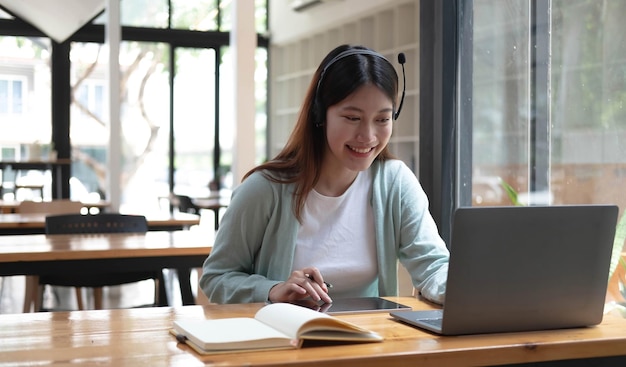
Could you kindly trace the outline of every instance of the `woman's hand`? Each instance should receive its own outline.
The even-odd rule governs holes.
[[[291,302],[309,297],[316,302],[321,300],[327,303],[331,303],[332,299],[328,295],[328,288],[324,282],[322,275],[316,267],[309,267],[301,270],[293,271],[291,275],[286,281],[271,288],[268,298],[270,302]]]

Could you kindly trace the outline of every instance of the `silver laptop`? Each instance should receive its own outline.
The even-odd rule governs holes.
[[[442,310],[428,311],[395,311],[389,314],[396,319],[442,335],[455,335],[539,330],[591,326],[601,322],[607,287],[609,267],[618,213],[617,205],[577,205],[573,206],[489,207],[466,207],[457,209],[454,216],[445,305]]]

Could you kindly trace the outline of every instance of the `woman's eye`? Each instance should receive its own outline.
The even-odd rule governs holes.
[[[359,121],[360,119],[360,117],[354,116],[345,116],[346,119],[350,121]]]
[[[392,118],[384,117],[386,118],[381,118],[376,120],[377,122],[382,123],[386,123],[390,121],[391,119]]]

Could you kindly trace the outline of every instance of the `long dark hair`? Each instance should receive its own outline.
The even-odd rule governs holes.
[[[272,181],[282,183],[295,183],[294,200],[294,215],[301,222],[301,213],[308,194],[315,186],[319,178],[326,145],[326,110],[343,100],[362,86],[368,84],[374,85],[386,94],[393,103],[394,110],[396,109],[398,89],[398,76],[392,64],[382,56],[363,46],[341,45],[330,52],[319,65],[309,86],[295,126],[284,148],[275,158],[252,169],[244,176],[244,180],[254,172],[260,171]],[[395,158],[386,146],[375,159],[381,160]],[[347,52],[347,56],[334,59],[339,55],[352,49],[355,53]]]

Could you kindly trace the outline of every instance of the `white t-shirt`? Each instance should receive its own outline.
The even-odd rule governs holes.
[[[329,293],[331,297],[356,297],[367,293],[373,289],[377,290],[377,279],[378,271],[373,214],[370,203],[371,189],[371,174],[369,170],[359,172],[356,179],[343,195],[336,197],[323,196],[314,190],[310,192],[305,204],[302,217],[304,223],[299,228],[292,271],[313,265],[320,270],[325,280],[334,286]]]

